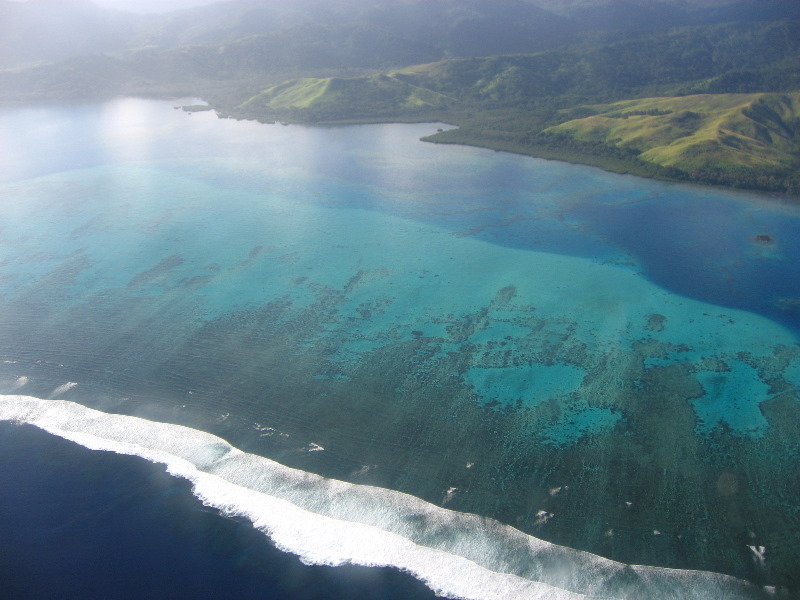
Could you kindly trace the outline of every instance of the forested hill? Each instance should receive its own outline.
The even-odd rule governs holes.
[[[248,116],[264,116],[271,113],[307,121],[332,121],[348,119],[413,115],[428,108],[425,103],[409,102],[406,93],[419,94],[420,89],[438,94],[435,106],[445,108],[482,109],[486,114],[499,109],[520,109],[529,105],[541,107],[543,102],[558,108],[577,103],[597,103],[635,97],[708,93],[779,92],[800,89],[800,20],[761,23],[741,23],[677,29],[665,33],[628,35],[613,43],[537,53],[448,60],[403,68],[383,74],[354,78],[303,79],[266,89],[240,106],[239,111]]]
[[[16,67],[98,53],[147,50],[164,52],[181,47],[205,60],[209,50],[228,52],[233,60],[246,60],[247,66],[228,62],[227,68],[256,67],[261,70],[279,65],[302,69],[312,67],[394,67],[450,57],[539,51],[559,44],[587,28],[571,18],[555,14],[524,0],[399,0],[372,2],[365,0],[235,0],[163,15],[128,15],[101,9],[87,0],[30,0],[24,3],[0,0],[0,67]]]
[[[689,98],[678,107],[652,110],[703,114],[703,124],[720,120],[712,108],[739,104],[735,101],[702,102],[697,111],[684,104],[705,94],[785,94],[800,90],[800,3],[781,0],[571,0],[419,0],[236,0],[163,15],[130,15],[98,8],[87,0],[29,0],[23,3],[0,0],[0,102],[100,99],[124,94],[204,97],[222,114],[246,118],[317,123],[398,120],[441,120],[460,126],[435,136],[431,141],[466,143],[593,164],[644,175],[741,186],[799,195],[800,167],[794,101],[782,102],[778,126],[756,144],[744,144],[745,150],[756,152],[770,135],[780,147],[781,160],[767,164],[713,151],[701,144],[685,145],[694,153],[705,152],[709,161],[653,161],[646,152],[657,145],[642,141],[651,124],[634,134],[637,144],[618,144],[616,125],[587,134],[587,122],[557,127],[603,111],[596,106],[643,98]],[[707,128],[685,128],[687,137]]]
[[[265,89],[229,112],[238,117],[318,123],[393,120],[440,120],[459,125],[459,129],[442,132],[428,140],[446,143],[464,143],[586,163],[647,176],[749,188],[800,195],[800,107],[796,90],[800,90],[800,20],[689,27],[658,33],[624,35],[614,43],[529,54],[446,60],[363,77],[302,78]]]
[[[368,0],[234,0],[162,15],[135,15],[99,8],[87,0],[0,0],[0,69],[5,69],[2,92],[3,96],[47,93],[46,85],[31,88],[32,78],[10,78],[8,70],[47,65],[39,74],[61,70],[80,71],[85,81],[94,64],[85,57],[103,55],[119,61],[120,68],[152,87],[198,78],[222,82],[231,79],[262,79],[271,73],[307,74],[310,70],[385,70],[453,58],[467,58],[589,46],[615,41],[621,36],[665,32],[677,27],[730,23],[753,23],[800,17],[800,3],[775,0],[593,0],[435,0],[393,0],[379,3]],[[50,94],[98,93],[76,84],[70,91],[57,86]],[[118,92],[118,83],[113,83],[107,93]]]

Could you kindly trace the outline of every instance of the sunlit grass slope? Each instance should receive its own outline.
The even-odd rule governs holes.
[[[265,90],[242,104],[238,109],[245,113],[262,113],[268,111],[303,114],[304,118],[316,121],[325,120],[337,120],[354,116],[359,118],[382,117],[421,110],[445,108],[453,103],[446,95],[402,81],[388,73],[366,77],[346,78],[339,77],[325,78],[307,78],[289,81]]]
[[[570,137],[577,142],[599,143],[637,154],[639,159],[665,167],[672,167],[688,172],[706,168],[723,169],[784,169],[796,166],[800,157],[800,92],[783,94],[717,94],[641,99],[577,108],[568,112],[580,117],[546,129],[544,133]]]

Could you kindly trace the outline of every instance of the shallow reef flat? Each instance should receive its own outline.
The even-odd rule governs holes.
[[[179,160],[159,143],[150,160],[65,168],[5,182],[0,191],[18,201],[6,213],[1,232],[0,393],[69,400],[112,414],[130,415],[215,435],[239,450],[330,479],[396,490],[445,509],[484,516],[536,538],[624,563],[723,573],[776,589],[796,590],[800,548],[796,499],[800,368],[797,315],[778,301],[800,295],[795,278],[797,215],[744,197],[611,175],[594,170],[469,149],[433,147],[416,142],[421,125],[314,130],[224,121],[199,112],[181,141],[169,127],[170,143],[191,154]],[[198,126],[241,152],[218,160],[194,147]]]

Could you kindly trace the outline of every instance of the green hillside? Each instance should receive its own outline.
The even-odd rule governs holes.
[[[652,98],[585,107],[567,113],[592,111],[593,115],[571,120],[545,130],[546,134],[566,136],[582,142],[598,142],[637,153],[640,159],[657,164],[686,170],[712,167],[782,168],[796,164],[798,147],[798,127],[800,123],[800,93],[786,94],[731,94]]]
[[[679,96],[707,93],[743,93],[790,92],[800,89],[800,20],[759,23],[731,23],[707,27],[691,27],[664,32],[622,36],[615,42],[535,53],[449,59],[387,71],[382,77],[338,78],[336,87],[331,87],[329,78],[315,83],[306,78],[267,89],[239,107],[250,115],[259,110],[270,114],[291,108],[293,118],[309,122],[338,118],[357,119],[387,113],[399,118],[405,111],[423,106],[451,109],[461,125],[465,114],[472,113],[463,124],[477,127],[480,121],[496,123],[499,110],[513,116],[514,125],[507,127],[508,133],[530,132],[533,115],[549,108],[548,119],[563,120],[556,110],[582,105],[658,96]]]
[[[797,92],[800,88],[800,21],[781,21],[761,23],[734,23],[620,37],[612,43],[527,54],[451,59],[396,69],[381,75],[345,78],[305,78],[270,87],[227,112],[239,117],[312,123],[394,120],[444,121],[459,126],[426,139],[433,142],[467,144],[595,165],[606,169],[652,177],[733,186],[797,195],[800,191],[798,179]]]
[[[618,151],[640,161],[671,169],[673,177],[733,185],[759,182],[755,187],[780,189],[779,179],[794,191],[800,189],[800,92],[784,94],[723,94],[639,99],[604,105],[587,106],[564,111],[565,116],[579,113],[580,117],[543,130],[543,136],[551,136],[553,143],[591,147],[597,153]]]
[[[439,120],[459,126],[430,137],[432,142],[468,144],[590,164],[637,175],[729,185],[798,195],[796,93],[800,88],[800,6],[780,0],[704,0],[698,3],[603,0],[575,0],[545,3],[559,15],[528,0],[399,0],[388,4],[355,0],[298,0],[290,4],[259,0],[237,0],[165,16],[150,16],[128,20],[94,10],[94,24],[108,34],[98,39],[97,54],[44,27],[40,4],[0,1],[0,32],[8,33],[0,47],[0,102],[24,102],[95,99],[126,95],[202,97],[222,115],[261,120],[312,123]],[[88,7],[68,11],[63,18],[82,18]],[[48,48],[66,60],[49,63]]]
[[[416,113],[426,114],[430,110],[445,109],[455,101],[443,94],[407,83],[391,75],[382,74],[367,77],[349,78],[332,77],[328,78],[305,78],[288,82],[272,87],[249,99],[238,108],[240,114],[258,116],[273,111],[280,116],[319,122],[347,120],[354,117],[361,119],[384,118],[400,115],[410,116]]]

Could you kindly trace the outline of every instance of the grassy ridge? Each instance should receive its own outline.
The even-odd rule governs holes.
[[[257,116],[273,113],[283,118],[318,122],[391,117],[395,115],[409,116],[422,111],[445,109],[453,104],[454,100],[441,93],[405,82],[389,74],[381,74],[366,77],[344,78],[340,77],[320,78],[306,78],[287,82],[269,88],[240,105],[236,111],[245,116]]]
[[[544,130],[545,134],[569,137],[580,142],[594,142],[636,153],[640,160],[687,171],[711,167],[725,169],[745,168],[754,169],[781,169],[797,167],[799,146],[797,137],[800,112],[800,93],[786,94],[723,94],[641,99],[579,109],[597,113],[590,116],[574,119]]]
[[[450,59],[396,69],[380,75],[345,78],[299,79],[268,88],[232,110],[232,114],[248,118],[316,123],[425,120],[445,121],[460,127],[428,138],[432,142],[468,144],[588,164],[639,175],[800,195],[798,107],[800,84],[800,21],[733,23],[623,36],[613,42],[526,54]]]
[[[413,67],[388,75],[346,79],[303,79],[272,87],[241,106],[241,116],[330,123],[378,120],[438,120],[460,125],[459,129],[444,131],[425,139],[432,142],[465,144],[596,166],[613,171],[657,178],[746,188],[800,196],[800,93],[711,94],[642,98],[598,105],[569,105],[563,97],[520,106],[476,106],[476,102],[413,85],[401,78],[416,71],[430,72],[448,65],[437,64]],[[496,80],[481,83],[491,91],[499,87]]]

